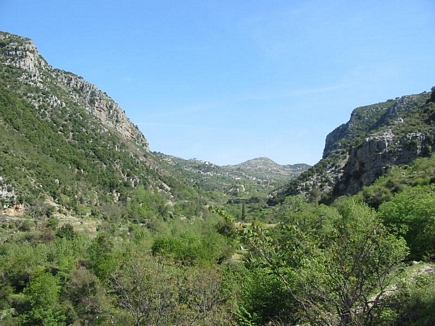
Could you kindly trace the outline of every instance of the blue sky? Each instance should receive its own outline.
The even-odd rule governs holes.
[[[255,157],[266,156],[281,164],[309,163],[314,165],[321,157],[326,135],[341,124],[347,122],[354,108],[383,101],[400,96],[428,91],[435,85],[435,0],[370,0],[360,1],[328,0],[283,1],[211,0],[160,1],[42,0],[0,0],[0,30],[31,38],[44,58],[54,67],[72,72],[83,77],[111,96],[125,111],[134,124],[138,125],[149,142],[151,150],[181,157],[207,160],[219,165],[236,164]]]

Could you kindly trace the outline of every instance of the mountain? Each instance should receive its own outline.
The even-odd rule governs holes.
[[[146,138],[128,118],[123,110],[106,94],[77,75],[53,68],[39,55],[35,46],[29,39],[2,32],[0,36],[0,130],[0,199],[4,208],[24,206],[30,212],[49,211],[65,215],[88,216],[92,215],[113,216],[124,216],[136,193],[144,195],[142,190],[157,202],[175,200],[189,200],[189,196],[196,197],[195,192],[183,176],[173,171],[150,152]]]
[[[259,193],[266,194],[278,186],[296,177],[311,166],[306,164],[284,165],[279,165],[272,160],[264,157],[252,159],[242,163],[235,165],[218,166],[210,162],[196,159],[184,159],[160,153],[155,153],[155,155],[168,164],[179,169],[180,173],[187,175],[191,183],[204,190],[222,192],[233,196],[242,195],[244,196],[249,195],[253,196]]]
[[[296,177],[302,172],[308,169],[310,166],[306,164],[280,165],[268,158],[263,157],[252,159],[247,161],[236,165],[232,165],[224,166],[228,169],[234,171],[244,171],[245,174],[249,174],[253,177],[263,178],[266,179],[270,178],[277,181],[282,181],[287,179]]]
[[[266,196],[270,191],[298,175],[310,166],[304,164],[281,166],[266,158],[259,158],[236,165],[219,167],[211,163],[197,160],[188,160],[150,151],[147,140],[137,127],[131,122],[122,108],[104,92],[75,74],[51,67],[39,53],[32,40],[0,31],[0,126],[0,202],[7,215],[20,215],[70,217],[98,217],[118,219],[132,218],[138,220],[145,216],[198,216],[206,205],[225,202],[233,196]]]
[[[349,121],[333,130],[326,138],[322,160],[287,185],[274,192],[271,203],[278,202],[288,195],[306,194],[314,201],[320,200],[329,201],[339,196],[355,194],[364,187],[370,185],[379,177],[386,174],[392,166],[407,164],[422,156],[430,156],[435,147],[434,141],[435,137],[435,87],[431,92],[423,92],[419,94],[404,96],[384,102],[356,108],[352,113]]]
[[[28,39],[23,38],[6,33],[0,33],[0,47],[3,72],[20,78],[11,84],[9,77],[3,81],[9,80],[9,85],[4,85],[10,89],[15,86],[14,90],[22,96],[31,104],[41,111],[46,110],[50,111],[65,108],[64,114],[68,114],[68,105],[79,106],[99,120],[104,127],[118,134],[126,140],[133,140],[142,150],[149,151],[146,139],[136,126],[132,124],[122,109],[109,96],[98,89],[93,85],[87,82],[83,78],[68,72],[53,68],[38,54],[36,46]],[[24,90],[37,91],[24,93]],[[34,96],[38,92],[39,97]],[[14,67],[19,69],[14,71]]]
[[[312,167],[302,164],[281,166],[264,156],[236,165],[222,166],[194,159],[188,160],[150,151],[146,139],[111,98],[77,75],[50,67],[30,40],[0,32],[0,324],[5,325],[162,325],[199,325],[364,324],[433,324],[434,281],[435,233],[434,215],[435,199],[435,158],[434,154],[435,90],[355,109],[349,121],[328,134],[322,161]],[[308,194],[312,201],[328,201],[339,195],[360,192],[352,198],[342,198],[331,206],[309,204],[302,196],[291,197],[274,207],[266,205],[269,192],[283,184],[271,202],[277,201],[289,194]],[[376,211],[359,202],[360,198],[372,207],[380,208]]]

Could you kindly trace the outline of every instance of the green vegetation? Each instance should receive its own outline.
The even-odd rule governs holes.
[[[47,68],[31,72],[17,68],[8,61],[10,47],[19,49],[25,40],[12,36],[0,43],[0,127],[0,196],[2,208],[0,219],[0,325],[239,325],[433,325],[435,301],[435,157],[432,152],[435,92],[360,108],[353,113],[352,122],[331,147],[327,158],[300,176],[306,195],[288,196],[282,191],[278,200],[268,200],[272,188],[280,186],[282,169],[262,158],[267,171],[278,169],[274,176],[253,168],[252,161],[244,167],[219,167],[195,160],[184,161],[147,151],[144,139],[126,137],[111,123],[104,124],[86,108],[101,103],[100,93],[86,84],[74,85],[75,75]],[[342,155],[361,142],[365,132],[382,130],[387,125],[401,137],[416,131],[425,132],[426,138],[419,158],[404,165],[386,166],[384,175],[353,196],[335,197],[324,194],[329,179],[322,172],[337,169]],[[114,102],[104,107],[112,113],[106,119],[118,119]],[[391,122],[393,110],[404,120],[400,125]],[[322,184],[318,189],[309,184],[313,178]],[[403,146],[420,146],[411,139]]]
[[[55,325],[84,324],[182,325],[186,324],[241,325],[289,324],[374,325],[406,324],[404,314],[417,324],[428,316],[434,297],[431,293],[435,278],[431,265],[435,235],[428,231],[418,243],[411,235],[415,227],[429,230],[431,218],[420,217],[422,210],[435,196],[425,187],[414,187],[397,194],[392,200],[381,205],[378,212],[355,198],[340,198],[332,206],[314,205],[299,197],[289,197],[276,211],[278,224],[253,223],[238,225],[223,209],[214,209],[207,213],[205,221],[186,222],[173,220],[158,225],[134,226],[128,229],[102,230],[93,235],[75,231],[70,225],[54,226],[49,218],[26,231],[16,233],[0,246],[0,263],[2,324],[9,325],[45,324]],[[420,273],[411,260],[418,257],[431,272]],[[412,201],[411,193],[419,199],[413,207],[407,208]],[[222,232],[224,225],[232,225],[232,231]],[[389,210],[387,205],[394,205],[400,208]],[[416,220],[411,217],[414,210]]]

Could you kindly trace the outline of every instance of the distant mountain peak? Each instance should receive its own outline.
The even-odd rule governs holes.
[[[258,157],[256,158],[250,159],[244,162],[238,164],[236,165],[251,164],[278,164],[271,159],[267,157]]]

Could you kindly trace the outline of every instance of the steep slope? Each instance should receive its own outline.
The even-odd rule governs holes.
[[[22,203],[33,211],[49,206],[60,212],[79,215],[97,214],[122,216],[137,188],[145,189],[151,194],[159,192],[160,196],[169,200],[176,198],[181,190],[189,186],[182,175],[168,172],[167,166],[154,157],[143,134],[133,125],[124,112],[110,97],[82,78],[71,73],[52,68],[38,53],[34,44],[28,39],[2,32],[0,36],[0,130],[0,195],[4,209]]]
[[[433,101],[435,89],[432,89],[432,94],[428,92],[413,95],[405,96],[384,102],[358,108],[353,111],[350,120],[333,131],[326,137],[325,147],[322,160],[295,180],[274,193],[274,198],[271,203],[279,201],[287,195],[306,194],[313,200],[328,200],[343,195],[355,194],[365,186],[372,184],[378,177],[385,174],[390,166],[408,163],[419,157],[428,155],[433,152],[435,131],[434,118],[434,106]]]
[[[126,140],[132,140],[141,148],[148,152],[148,145],[146,139],[136,126],[132,124],[122,109],[107,95],[77,75],[57,69],[53,69],[38,53],[36,46],[28,39],[23,38],[6,33],[0,33],[0,51],[3,70],[19,78],[14,82],[8,81],[8,88],[12,88],[38,109],[41,105],[43,110],[48,111],[65,107],[72,104],[79,106],[97,118],[103,126],[111,130],[116,131]],[[20,69],[13,72],[14,68]],[[32,90],[36,92],[27,92]]]

